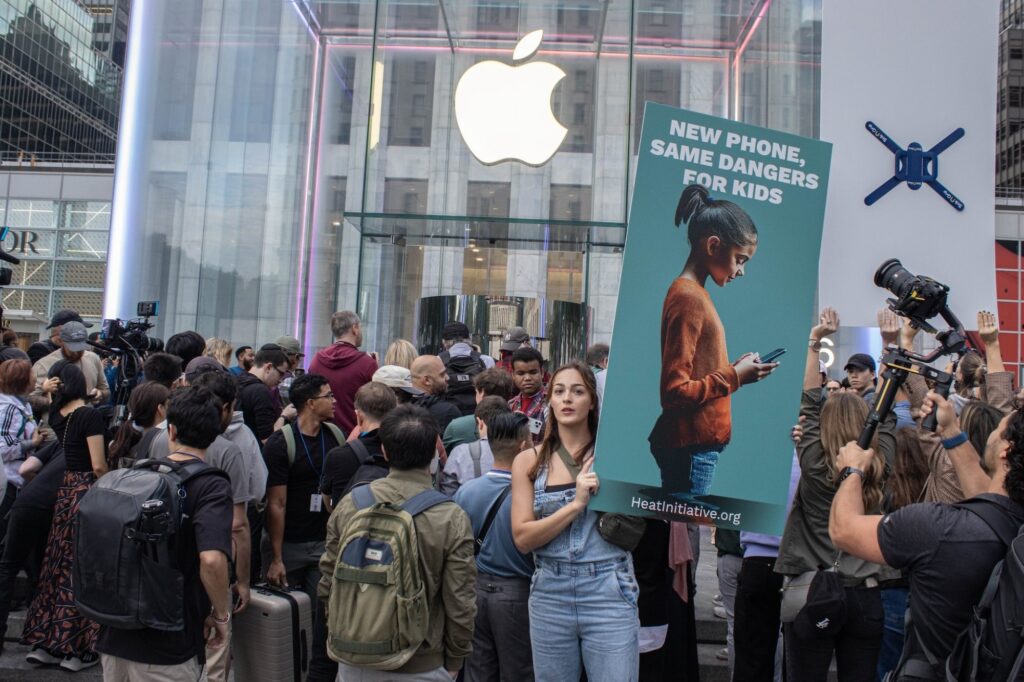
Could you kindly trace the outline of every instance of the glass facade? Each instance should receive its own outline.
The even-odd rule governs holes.
[[[30,161],[103,160],[110,162],[116,146],[121,69],[92,46],[96,20],[75,0],[0,0],[0,159]]]
[[[645,101],[655,101],[816,137],[818,123],[820,0],[601,0],[493,2],[416,1],[180,0],[172,6],[143,0],[134,3],[113,218],[106,313],[128,314],[138,299],[160,298],[166,311],[161,332],[190,328],[238,342],[261,342],[285,332],[303,334],[310,350],[330,342],[329,317],[335,309],[356,309],[362,316],[367,349],[383,350],[394,338],[407,338],[426,350],[436,341],[436,315],[470,318],[485,347],[510,323],[520,323],[553,348],[608,339],[612,330],[632,178]],[[511,160],[486,166],[474,158],[457,123],[455,90],[466,71],[486,59],[511,64],[518,39],[539,28],[545,33],[533,61],[553,64],[565,74],[551,93],[551,111],[568,132],[550,160],[536,167]],[[555,322],[568,316],[581,325],[568,334]]]

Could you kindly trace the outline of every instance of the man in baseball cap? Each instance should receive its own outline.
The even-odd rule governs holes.
[[[44,412],[49,402],[43,392],[42,387],[53,365],[62,359],[79,366],[85,377],[89,400],[94,404],[102,404],[109,398],[110,392],[99,356],[88,349],[88,333],[83,322],[76,320],[67,320],[60,324],[60,331],[59,335],[60,347],[35,363],[33,369],[36,381],[35,388],[29,398],[34,410],[38,404],[40,410]]]
[[[844,367],[851,388],[869,402],[873,402],[875,390],[876,368],[875,360],[870,355],[863,353],[856,353],[850,357]]]
[[[59,336],[63,324],[73,321],[81,323],[86,327],[92,327],[92,324],[84,322],[78,312],[68,309],[63,309],[54,314],[46,328],[50,331],[49,338],[41,340],[31,345],[27,352],[30,360],[34,364],[47,355],[57,350],[61,344]]]
[[[399,404],[409,402],[412,398],[424,395],[424,391],[413,386],[411,370],[397,365],[386,365],[379,368],[372,376],[372,381],[384,384],[394,391]]]
[[[293,381],[304,373],[300,365],[301,359],[304,355],[301,350],[301,344],[297,338],[289,336],[279,336],[273,342],[264,345],[261,350],[273,349],[283,351],[287,357],[289,369],[281,379],[280,383],[272,389],[272,399],[275,405],[279,407],[287,406],[290,402],[290,388]]]
[[[442,341],[444,349],[438,356],[444,365],[449,376],[446,398],[458,407],[462,417],[474,414],[477,402],[473,381],[475,377],[484,371],[495,366],[495,360],[490,356],[480,353],[470,343],[472,334],[465,322],[453,321],[446,324],[442,330]]]
[[[305,356],[302,350],[300,341],[296,338],[291,336],[280,336],[274,340],[274,344],[278,346],[288,355],[289,359],[293,366],[293,370],[298,365],[299,359]]]
[[[526,346],[530,346],[530,336],[526,329],[522,327],[516,326],[508,329],[503,336],[500,348],[500,358],[496,365],[512,374],[511,354],[519,348]]]
[[[74,321],[82,324],[87,328],[91,328],[93,325],[84,321],[77,311],[67,309],[59,311],[52,317],[47,329],[58,327],[68,322]]]
[[[513,352],[517,349],[521,347],[530,345],[530,335],[524,327],[510,327],[505,333],[503,337],[503,342],[501,346],[501,351]]]

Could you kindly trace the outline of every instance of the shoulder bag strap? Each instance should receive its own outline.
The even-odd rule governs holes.
[[[413,517],[430,508],[439,504],[451,501],[451,498],[436,490],[432,489],[428,489],[414,496],[400,506]]]
[[[472,460],[475,477],[479,478],[482,474],[482,468],[481,464],[482,450],[480,440],[469,443],[469,453]]]
[[[323,422],[321,427],[326,427],[331,433],[338,444],[340,445],[345,443],[345,437],[343,433],[339,427],[335,424],[331,422]]]
[[[362,485],[352,489],[351,493],[354,504],[357,510],[367,508],[375,504],[376,499],[369,485]]]
[[[1021,528],[1021,524],[1011,517],[1009,513],[1000,504],[981,498],[971,498],[955,505],[960,508],[968,510],[980,518],[1007,547],[1018,534]]]
[[[349,442],[349,446],[355,455],[359,464],[361,465],[369,463],[372,459],[372,456],[363,442],[358,438],[357,438]]]
[[[557,451],[559,457],[574,479],[579,475],[581,468],[575,461],[574,459],[568,452],[564,446],[560,446]]]
[[[499,494],[489,508],[483,524],[478,535],[475,539],[474,554],[479,555],[484,541],[503,503],[510,493],[511,489],[511,485],[507,485]]]
[[[294,432],[291,425],[286,423],[281,429],[286,447],[286,452],[289,468],[294,464],[296,453],[296,441]]]

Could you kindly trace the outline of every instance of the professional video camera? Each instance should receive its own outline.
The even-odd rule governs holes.
[[[968,338],[962,324],[947,304],[949,287],[929,277],[912,275],[897,259],[890,259],[881,264],[874,276],[875,285],[887,289],[896,297],[888,299],[890,310],[907,319],[912,326],[934,334],[940,346],[927,355],[921,355],[907,349],[892,347],[886,349],[881,359],[884,368],[882,385],[876,393],[876,399],[858,441],[861,448],[868,448],[878,426],[885,418],[891,409],[896,394],[911,372],[935,383],[934,389],[943,397],[947,396],[954,379],[953,375],[933,368],[929,364],[943,356],[956,356],[957,360],[968,349]],[[939,315],[949,328],[938,332],[929,322]],[[936,415],[934,410],[922,424],[925,429],[934,430],[936,426]]]
[[[114,318],[102,320],[99,341],[89,341],[90,345],[103,353],[116,357],[118,362],[117,386],[112,386],[114,411],[113,415],[112,426],[119,426],[126,416],[128,400],[142,370],[142,356],[147,353],[163,350],[163,343],[160,339],[148,336],[148,330],[154,326],[148,319],[158,315],[159,301],[138,302],[137,309],[138,320],[122,320]]]
[[[154,301],[140,302],[137,306],[137,316],[142,319],[127,320],[113,319],[104,319],[101,326],[100,341],[96,346],[113,354],[121,354],[131,351],[142,354],[161,350],[163,345],[160,339],[148,337],[147,331],[155,325],[148,321],[150,317],[158,315],[159,301]]]

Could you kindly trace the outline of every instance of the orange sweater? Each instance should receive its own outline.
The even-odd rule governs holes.
[[[730,394],[739,388],[738,376],[728,359],[724,328],[708,292],[694,281],[680,277],[673,281],[664,300],[661,334],[662,364],[660,387],[662,412],[649,438],[653,448],[676,448],[694,445],[726,445],[731,437]]]

